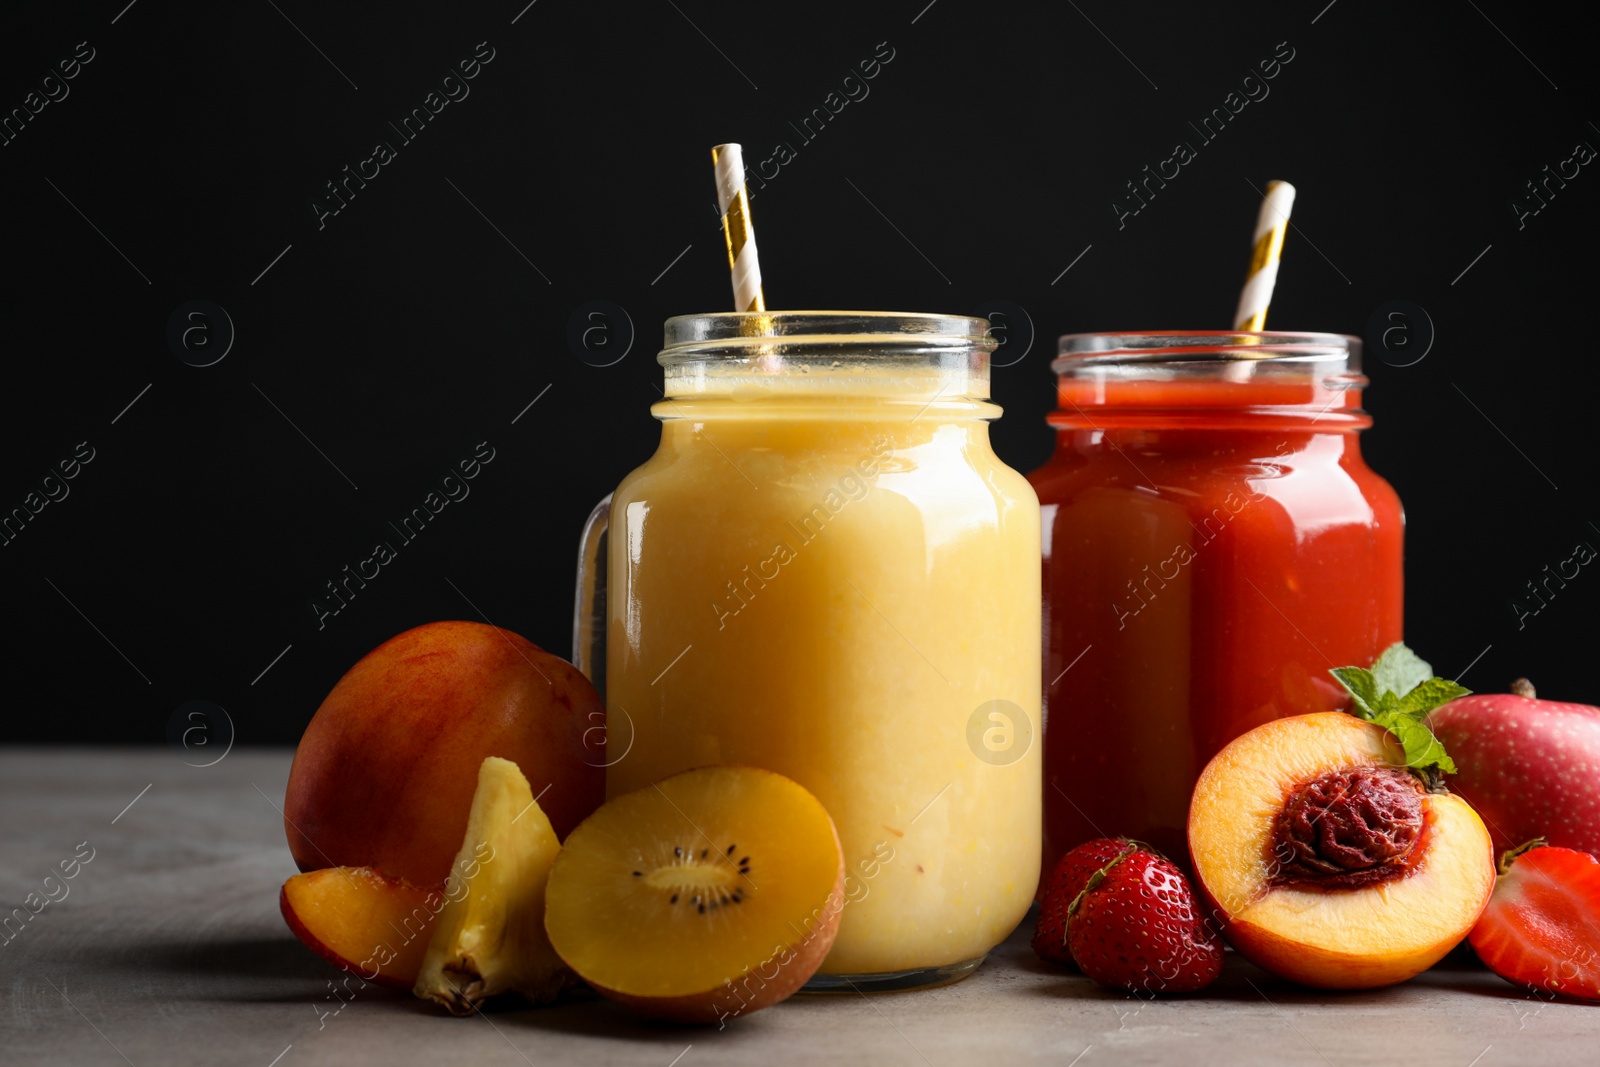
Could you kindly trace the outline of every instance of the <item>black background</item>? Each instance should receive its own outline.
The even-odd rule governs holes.
[[[1025,307],[1038,334],[1026,356],[995,373],[997,451],[1024,472],[1048,456],[1054,336],[1098,329],[1226,327],[1241,283],[1261,186],[1280,177],[1300,190],[1270,324],[1366,335],[1374,309],[1401,299],[1425,309],[1437,336],[1421,362],[1370,356],[1368,460],[1398,488],[1408,510],[1408,640],[1444,673],[1486,690],[1528,673],[1550,697],[1600,700],[1591,672],[1600,577],[1586,568],[1520,628],[1511,602],[1581,542],[1600,546],[1593,495],[1595,347],[1590,335],[1600,168],[1589,164],[1520,229],[1511,200],[1582,141],[1600,146],[1591,35],[1547,6],[1503,3],[975,4],[967,0],[772,5],[686,0],[322,7],[295,0],[214,5],[114,2],[30,6],[0,19],[0,104],[8,113],[84,40],[96,56],[0,153],[6,220],[0,258],[4,347],[0,511],[20,506],[57,461],[87,440],[96,458],[0,552],[6,674],[3,736],[9,740],[158,743],[186,700],[226,707],[242,742],[292,742],[339,674],[383,638],[428,619],[485,617],[567,655],[576,539],[590,506],[654,449],[655,352],[665,316],[727,308],[729,296],[708,147],[738,139],[752,167],[785,141],[797,154],[753,201],[771,306],[971,312],[995,299]],[[365,589],[320,630],[311,600],[485,439],[496,459]],[[198,298],[226,308],[237,336],[223,361],[187,366],[165,339],[173,309]],[[620,363],[592,367],[568,346],[569,316],[590,299],[623,307],[638,336]],[[495,51],[469,89],[406,145],[390,129],[483,41]],[[1190,129],[1282,43],[1295,57],[1209,145]],[[894,57],[809,144],[792,129],[883,42]],[[1184,139],[1199,156],[1119,230],[1113,199]],[[383,139],[398,157],[320,228],[311,202]]]

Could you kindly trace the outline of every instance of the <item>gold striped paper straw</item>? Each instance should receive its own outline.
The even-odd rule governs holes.
[[[746,186],[741,145],[734,143],[714,146],[712,150],[719,204],[731,270],[735,310],[761,312],[766,311],[761,276]]]
[[[1266,316],[1276,281],[1285,237],[1295,197],[1295,188],[1287,182],[1272,181],[1267,184],[1255,231],[1253,252],[1248,277],[1241,293],[1235,317],[1236,330],[1257,332],[1264,329]]]

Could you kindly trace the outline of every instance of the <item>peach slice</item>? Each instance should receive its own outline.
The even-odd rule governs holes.
[[[746,767],[718,766],[687,771],[609,801],[571,834],[553,868],[547,891],[546,928],[556,952],[589,984],[606,996],[650,1017],[685,1022],[720,1022],[777,1003],[801,987],[820,966],[834,940],[843,904],[844,863],[835,825],[821,803],[799,784],[773,772]]]
[[[445,888],[446,902],[412,990],[419,997],[439,1002],[456,1015],[471,1014],[489,997],[513,990],[537,1005],[551,1002],[575,979],[552,949],[543,928],[547,880],[560,847],[550,821],[534,798],[528,780],[513,761],[490,756],[482,761],[464,838]]]
[[[1199,882],[1223,921],[1223,935],[1241,954],[1271,972],[1306,985],[1335,989],[1373,988],[1404,981],[1432,965],[1466,936],[1490,900],[1495,874],[1490,837],[1476,813],[1458,796],[1427,792],[1408,770],[1403,750],[1388,730],[1343,713],[1328,711],[1271,721],[1235,739],[1207,765],[1196,785],[1187,826],[1191,856]]]
[[[291,930],[306,945],[334,965],[365,980],[408,990],[417,979],[435,919],[446,902],[438,889],[424,889],[368,868],[342,867],[307,872],[288,879],[280,892],[280,909]]]

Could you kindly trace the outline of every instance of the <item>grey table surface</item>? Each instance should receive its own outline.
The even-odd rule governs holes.
[[[294,872],[279,814],[291,757],[287,750],[234,750],[214,766],[195,769],[165,750],[11,749],[0,750],[0,900],[6,915],[37,892],[25,924],[14,920],[0,946],[0,1064],[270,1065],[428,1063],[495,1065],[635,1064],[656,1067],[713,1065],[883,1063],[925,1065],[1044,1063],[1059,1065],[1194,1063],[1345,1065],[1395,1063],[1482,1067],[1510,1064],[1600,1063],[1600,1006],[1546,1001],[1520,993],[1468,959],[1454,957],[1402,987],[1333,995],[1302,989],[1272,977],[1232,954],[1216,986],[1193,998],[1141,1002],[1036,963],[1021,929],[969,980],[940,989],[873,996],[802,996],[718,1030],[644,1024],[599,998],[457,1019],[404,995],[367,986],[347,1002],[331,998],[329,982],[339,974],[296,942],[277,911],[278,886]],[[71,881],[43,883],[60,863],[92,851]]]

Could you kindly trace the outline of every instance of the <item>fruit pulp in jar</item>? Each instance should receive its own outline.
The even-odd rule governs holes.
[[[1349,698],[1328,673],[1333,666],[1366,665],[1402,635],[1402,511],[1394,490],[1364,464],[1355,430],[1371,423],[1359,410],[1359,392],[1335,393],[1318,383],[1210,380],[1090,382],[1061,378],[1057,452],[1029,477],[1041,500],[1044,521],[1045,651],[1045,863],[1094,836],[1126,835],[1150,842],[1173,858],[1184,858],[1188,800],[1201,768],[1230,740],[1272,718],[1345,707]]]
[[[722,763],[749,764],[786,774],[816,794],[836,822],[847,866],[844,913],[824,974],[879,974],[940,967],[979,958],[1013,930],[1031,903],[1039,864],[1039,519],[1034,491],[990,447],[986,421],[999,410],[982,401],[931,402],[961,391],[934,373],[887,378],[814,372],[797,379],[718,382],[715,396],[675,395],[655,408],[664,423],[659,451],[618,486],[611,507],[608,610],[609,795],[615,796],[690,767]]]

